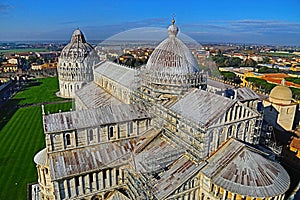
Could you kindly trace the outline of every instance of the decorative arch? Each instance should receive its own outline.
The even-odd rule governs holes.
[[[65,138],[66,146],[71,145],[71,134],[70,133],[66,133],[65,136]]]

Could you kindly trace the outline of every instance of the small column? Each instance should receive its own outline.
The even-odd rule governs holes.
[[[97,190],[97,173],[93,173],[92,177],[93,176],[92,188],[93,192],[95,190]]]
[[[75,178],[71,178],[73,179],[70,179],[70,183],[71,191],[70,197],[75,197],[76,195],[76,191]]]
[[[232,197],[231,200],[235,200],[236,196],[236,194],[234,193],[232,193]]]
[[[110,169],[107,169],[106,172],[106,178],[105,187],[110,187],[111,186],[110,179],[111,179],[110,174]]]
[[[219,192],[219,187],[215,185],[216,188],[214,192],[214,196],[217,196]]]
[[[41,168],[40,168],[41,182],[40,182],[43,186],[44,188],[45,184],[45,179],[43,178],[45,178],[44,174],[44,170]]]
[[[84,189],[85,193],[90,193],[90,188],[91,188],[89,180],[89,176],[87,173],[85,176],[84,174],[84,178],[85,188]]]
[[[84,194],[83,181],[83,177],[81,176],[78,177],[79,181],[79,185],[78,189],[79,195]]]
[[[64,187],[65,195],[67,199],[71,197],[71,195],[69,193],[68,187],[67,180],[64,180],[63,183]]]
[[[227,198],[227,193],[228,193],[225,189],[224,191],[222,200],[226,200]]]
[[[103,181],[103,173],[101,170],[98,174],[98,182],[99,188],[100,190],[104,188]]]
[[[116,174],[116,170],[114,167],[111,172],[111,176],[112,184],[111,182],[112,186],[115,186],[116,184],[116,178],[117,180]]]

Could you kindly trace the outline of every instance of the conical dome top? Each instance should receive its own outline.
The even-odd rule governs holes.
[[[80,29],[77,28],[73,33],[72,36],[71,40],[69,44],[65,46],[61,53],[61,58],[72,59],[78,59],[82,60],[93,54],[93,56],[96,56],[96,53],[93,47],[93,46],[86,42],[84,34],[82,33]]]
[[[73,33],[72,35],[71,42],[77,42],[86,43],[86,42],[85,38],[83,34],[79,28],[77,28]]]

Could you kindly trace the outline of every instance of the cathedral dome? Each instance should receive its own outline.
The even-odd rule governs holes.
[[[164,73],[174,75],[184,75],[194,73],[199,71],[198,65],[194,57],[188,48],[181,40],[176,37],[178,32],[178,27],[174,24],[175,20],[173,19],[171,24],[168,29],[169,37],[160,43],[155,49],[151,55],[146,65],[146,69],[150,71]]]
[[[292,100],[292,92],[288,87],[284,85],[284,82],[283,85],[279,85],[273,88],[270,93],[269,100],[273,103],[286,104],[290,104]]]
[[[77,29],[73,32],[70,43],[65,46],[61,53],[61,58],[65,58],[73,60],[82,60],[91,54],[95,54],[94,48],[88,43],[87,43],[83,34],[79,29]]]

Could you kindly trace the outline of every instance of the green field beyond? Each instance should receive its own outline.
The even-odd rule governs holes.
[[[45,147],[43,130],[42,125],[42,115],[40,104],[46,104],[45,108],[45,112],[58,112],[58,110],[67,111],[72,107],[72,102],[64,102],[59,98],[55,96],[55,92],[58,91],[58,82],[56,77],[54,78],[49,78],[32,80],[25,86],[23,90],[19,92],[0,109],[0,187],[0,199],[27,199],[27,184],[30,183],[37,182],[37,174],[33,158],[36,153]],[[48,104],[48,102],[52,102],[52,104]]]
[[[48,51],[44,48],[26,48],[24,49],[4,49],[6,50],[1,49],[0,52],[1,53],[18,53],[27,52],[25,53],[30,52],[44,52]]]

